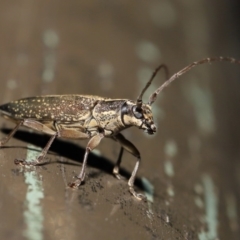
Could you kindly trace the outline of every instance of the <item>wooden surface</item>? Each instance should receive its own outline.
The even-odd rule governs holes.
[[[200,66],[174,83],[161,94],[153,107],[158,130],[155,136],[149,137],[138,129],[129,129],[123,134],[136,145],[142,154],[142,161],[136,183],[137,190],[148,195],[149,202],[139,202],[130,195],[126,181],[120,181],[113,177],[112,170],[119,151],[117,143],[107,139],[102,142],[97,151],[90,156],[85,184],[76,192],[65,187],[80,170],[86,141],[67,141],[59,139],[55,141],[48,155],[49,163],[35,169],[22,169],[14,165],[14,158],[34,158],[50,138],[22,128],[0,153],[0,239],[27,239],[31,240],[52,239],[167,239],[234,240],[240,239],[240,164],[239,160],[240,132],[239,124],[240,116],[240,67],[223,62],[210,65]],[[155,68],[165,62],[173,73],[192,62],[208,56],[229,56],[240,58],[239,29],[237,25],[238,9],[232,1],[155,1],[50,1],[39,0],[5,1],[1,2],[0,15],[0,104],[23,97],[47,94],[90,94],[116,98],[135,99]],[[122,170],[124,176],[129,177],[136,159],[124,152]],[[14,125],[0,118],[1,138],[7,134]],[[163,74],[159,74],[150,90],[145,95],[145,102],[153,90],[157,88],[163,80]]]

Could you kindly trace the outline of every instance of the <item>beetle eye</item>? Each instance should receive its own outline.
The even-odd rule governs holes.
[[[133,113],[136,118],[139,119],[143,118],[142,110],[140,109],[139,111],[136,106],[134,107],[133,108]]]

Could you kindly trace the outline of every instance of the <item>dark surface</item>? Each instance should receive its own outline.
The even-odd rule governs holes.
[[[120,149],[116,142],[108,139],[103,140],[96,153],[90,155],[85,183],[76,192],[65,187],[79,171],[87,141],[68,141],[59,139],[55,141],[47,157],[51,161],[39,167],[26,170],[14,165],[14,158],[34,158],[48,141],[49,136],[34,133],[22,128],[8,144],[0,150],[0,239],[172,239],[198,239],[202,240],[225,239],[239,240],[240,236],[239,222],[240,210],[240,164],[239,160],[240,132],[239,124],[240,116],[240,67],[226,63],[217,63],[210,65],[200,66],[178,80],[163,92],[153,106],[158,132],[152,138],[135,128],[124,131],[124,135],[139,148],[143,160],[137,175],[136,188],[148,196],[149,202],[139,202],[130,195],[126,181],[118,181],[111,173]],[[137,1],[26,1],[2,1],[0,11],[0,104],[21,98],[47,94],[88,94],[114,98],[126,98],[135,100],[154,69],[161,63],[167,63],[172,74],[191,62],[209,56],[231,56],[240,59],[239,30],[233,4],[229,1]],[[130,154],[124,153],[123,157],[122,174],[128,178],[134,166],[135,160]],[[2,130],[1,137],[5,136],[14,125],[1,118],[0,123]],[[154,80],[153,87],[144,95],[144,101],[163,81],[163,73]]]

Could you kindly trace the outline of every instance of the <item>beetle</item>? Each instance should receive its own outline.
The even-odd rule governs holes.
[[[44,159],[51,145],[55,138],[84,139],[90,139],[86,147],[85,153],[81,170],[78,176],[73,182],[68,185],[72,188],[78,188],[85,177],[87,159],[90,152],[98,146],[104,137],[110,138],[120,143],[121,148],[117,162],[114,167],[113,172],[117,179],[121,179],[119,171],[123,150],[127,151],[137,158],[136,164],[128,181],[129,190],[133,196],[140,200],[145,198],[143,194],[135,192],[134,183],[141,159],[140,153],[134,145],[121,134],[121,131],[132,126],[135,126],[149,134],[154,134],[157,130],[153,118],[151,106],[155,101],[159,93],[173,81],[197,65],[219,61],[226,61],[240,65],[240,61],[229,57],[211,57],[192,63],[170,77],[158,88],[150,95],[148,103],[143,103],[142,98],[158,71],[163,67],[167,77],[168,71],[166,65],[162,64],[156,69],[138,97],[136,101],[125,99],[113,99],[89,95],[50,95],[25,98],[7,103],[0,106],[0,114],[4,117],[16,123],[16,125],[10,133],[5,138],[0,141],[0,147],[7,143],[21,125],[43,133],[50,135],[50,139],[37,158],[29,163],[25,160],[16,159],[15,163],[25,166],[30,165],[38,165],[44,162]]]

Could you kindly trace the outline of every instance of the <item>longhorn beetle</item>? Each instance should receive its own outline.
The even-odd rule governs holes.
[[[153,116],[151,106],[155,101],[159,93],[172,82],[191,69],[198,65],[218,61],[227,61],[231,63],[240,64],[240,61],[229,57],[210,57],[192,63],[170,77],[158,88],[150,95],[148,103],[142,103],[142,96],[148,88],[158,71],[163,68],[168,76],[168,71],[166,65],[161,65],[156,69],[138,97],[136,101],[125,99],[113,99],[96,96],[86,95],[51,95],[26,98],[14,101],[0,106],[0,113],[6,118],[16,123],[16,125],[10,133],[5,138],[0,141],[0,147],[4,145],[14,134],[18,130],[21,125],[50,135],[50,139],[37,158],[30,162],[19,159],[14,160],[16,164],[24,165],[37,165],[43,163],[46,155],[51,145],[55,138],[86,139],[90,139],[87,145],[81,170],[77,178],[69,186],[77,189],[85,177],[85,172],[88,155],[92,150],[98,146],[104,137],[108,137],[120,143],[121,148],[117,162],[113,170],[113,174],[119,179],[121,178],[119,171],[122,155],[124,149],[137,158],[137,161],[128,182],[129,189],[132,195],[140,200],[145,197],[141,194],[137,193],[134,189],[134,182],[139,166],[141,158],[138,149],[119,132],[132,126],[136,126],[149,134],[154,134],[157,130],[153,120]]]

